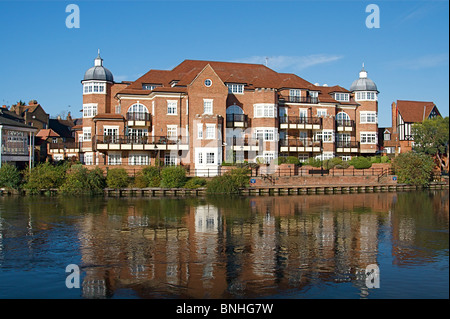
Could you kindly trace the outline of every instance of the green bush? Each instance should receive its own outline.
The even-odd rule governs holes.
[[[169,166],[164,168],[161,172],[161,187],[170,188],[180,188],[184,186],[187,180],[185,168],[178,166]]]
[[[88,171],[87,176],[88,186],[90,191],[95,193],[103,191],[103,190],[106,186],[106,179],[104,175],[103,170],[97,167],[94,169],[92,169]]]
[[[247,187],[249,183],[249,176],[250,170],[247,168],[238,168],[230,171],[221,176],[217,176],[212,179],[207,185],[207,193],[212,194],[235,194],[239,193],[239,189],[243,187]]]
[[[64,182],[66,174],[66,170],[69,168],[69,164],[64,162],[53,165],[49,162],[45,162],[37,165],[37,166],[31,169],[31,172],[25,170],[25,178],[26,182],[23,187],[28,190],[32,193],[36,193],[40,190],[46,190],[54,188],[59,189]]]
[[[337,166],[338,165],[342,165],[343,162],[341,158],[337,157],[334,157],[334,158],[327,160],[326,159],[323,163],[323,167],[326,169],[331,169]]]
[[[112,168],[107,171],[106,182],[106,183],[109,188],[124,188],[128,186],[130,181],[130,179],[127,172],[124,168]]]
[[[386,156],[382,156],[381,159],[381,163],[390,163],[391,161],[389,157],[385,155]]]
[[[87,174],[87,168],[79,165],[74,165],[66,171],[66,177],[63,183],[60,188],[63,193],[74,194],[79,194],[87,192],[89,189]]]
[[[351,165],[356,169],[366,169],[371,167],[372,166],[372,162],[368,158],[360,156],[356,157],[353,157],[350,162],[350,166]]]
[[[335,167],[335,168],[340,169],[345,169],[350,167],[350,164],[347,162],[346,161],[342,161],[342,163],[341,164],[337,164]]]
[[[0,188],[19,189],[20,186],[22,181],[22,177],[19,171],[16,166],[8,163],[3,163],[0,169]]]
[[[307,165],[309,165],[315,167],[321,167],[322,163],[323,162],[319,159],[315,159],[317,158],[310,157],[308,160]]]
[[[433,158],[427,155],[413,152],[406,153],[402,153],[394,159],[393,165],[395,172],[398,177],[398,182],[413,185],[427,186],[432,179],[432,173],[435,165]]]
[[[160,169],[160,168],[153,166],[150,166],[143,168],[137,175],[135,179],[135,186],[140,188],[153,187],[159,187],[161,182]]]
[[[193,189],[202,187],[206,186],[207,182],[204,178],[196,177],[191,177],[193,178],[189,178],[189,179],[184,186],[184,188]]]

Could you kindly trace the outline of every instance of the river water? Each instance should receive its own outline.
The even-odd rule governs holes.
[[[411,192],[320,195],[193,198],[20,197],[0,197],[0,298],[70,299],[75,298],[191,298],[206,299],[267,298],[296,299],[343,298],[348,299],[371,298],[449,298],[449,190]]]

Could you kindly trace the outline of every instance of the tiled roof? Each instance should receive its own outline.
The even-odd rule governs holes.
[[[434,102],[415,101],[397,100],[397,105],[398,111],[401,115],[404,121],[412,123],[417,122],[421,122],[428,117],[435,106]]]
[[[41,129],[36,135],[36,137],[42,137],[46,138],[51,137],[60,137],[60,135],[51,129]]]

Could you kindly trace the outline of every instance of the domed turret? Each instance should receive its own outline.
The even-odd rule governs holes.
[[[354,92],[355,91],[374,91],[378,92],[376,84],[370,79],[367,77],[367,73],[364,68],[364,64],[363,63],[363,67],[359,74],[359,79],[355,80],[350,87],[350,91]]]
[[[94,66],[87,70],[85,73],[83,81],[89,81],[93,80],[102,81],[113,82],[114,80],[112,73],[108,69],[103,66],[103,60],[100,56],[100,52],[98,52],[98,56],[94,61]]]

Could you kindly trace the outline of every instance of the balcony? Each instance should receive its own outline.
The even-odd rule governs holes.
[[[336,120],[336,127],[338,132],[344,132],[342,131],[349,132],[350,132],[354,130],[355,128],[355,121],[351,120]]]
[[[337,141],[336,144],[336,152],[339,153],[358,153],[359,151],[360,146],[360,142],[354,141]]]
[[[287,138],[289,139],[284,139],[280,140],[280,152],[321,152],[322,145],[322,141],[317,141],[311,138],[304,138],[300,139],[294,138]]]
[[[249,122],[248,117],[248,115],[244,114],[227,114],[226,117],[226,127],[229,128],[244,128],[248,127]]]
[[[322,118],[320,117],[308,117],[286,116],[281,116],[280,119],[280,129],[312,129],[316,130],[322,128]]]
[[[151,126],[151,114],[146,112],[128,112],[126,115],[127,125],[130,126],[142,126],[147,127]]]
[[[50,153],[76,153],[80,151],[80,143],[77,143],[73,141],[69,141],[71,142],[55,143],[48,143],[49,147]]]
[[[231,149],[234,151],[261,151],[260,147],[264,146],[263,145],[263,140],[261,139],[257,139],[245,137],[244,139],[240,138],[233,137],[231,138],[227,138],[227,145],[231,145]]]
[[[283,104],[284,103],[299,103],[316,104],[319,102],[317,97],[313,97],[309,96],[306,97],[302,96],[289,96],[285,97],[281,96],[280,98],[279,96],[279,102]]]
[[[175,137],[161,136],[133,136],[127,135],[123,136],[113,135],[104,135],[102,136],[95,136],[95,141],[96,149],[100,151],[117,150],[189,150],[189,137],[179,136]]]

